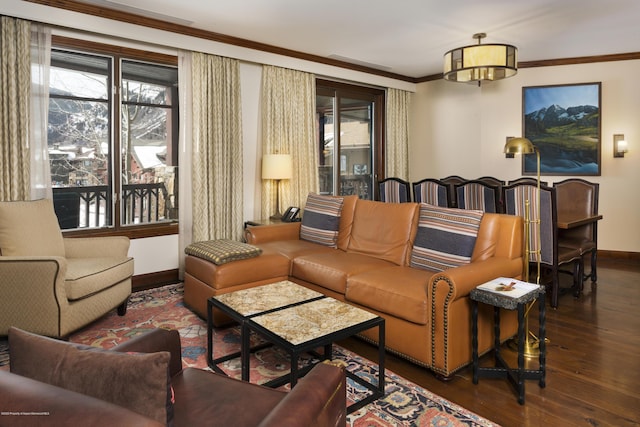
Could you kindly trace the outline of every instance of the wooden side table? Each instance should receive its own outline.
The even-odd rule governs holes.
[[[545,289],[543,285],[530,290],[522,295],[516,297],[508,296],[508,292],[496,292],[478,287],[469,292],[472,303],[472,346],[473,368],[473,383],[477,384],[479,378],[506,378],[515,388],[518,395],[518,402],[523,405],[525,401],[525,380],[532,379],[537,379],[541,388],[545,387],[546,354],[545,335]],[[494,333],[495,337],[494,346],[495,367],[480,367],[478,353],[478,302],[480,302],[494,306]],[[518,310],[518,368],[510,368],[500,353],[500,308],[510,310]],[[524,346],[526,335],[530,332],[525,330],[525,315],[526,305],[536,300],[538,298],[539,312],[539,369],[531,370],[524,367]]]

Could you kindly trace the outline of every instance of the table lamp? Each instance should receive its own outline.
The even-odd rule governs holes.
[[[536,255],[537,271],[536,284],[540,285],[541,253],[540,246],[533,252],[530,247],[531,237],[530,223],[537,224],[536,231],[537,241],[542,244],[540,236],[540,152],[532,143],[528,138],[510,138],[506,143],[503,150],[505,154],[536,154],[537,160],[537,191],[536,195],[537,201],[537,213],[535,221],[530,220],[530,200],[525,200],[525,215],[524,219],[525,229],[525,240],[524,244],[525,250],[524,271],[525,282],[529,282],[529,263],[532,254]],[[539,355],[539,345],[538,338],[529,331],[528,324],[528,313],[533,306],[532,302],[527,308],[525,314],[525,320],[526,340],[524,344],[524,356],[533,357]],[[517,341],[514,346],[517,350]]]
[[[288,154],[264,154],[262,160],[262,180],[274,180],[276,188],[276,213],[269,218],[275,220],[281,220],[282,216],[279,205],[280,201],[279,194],[280,181],[283,180],[292,178],[292,157]]]

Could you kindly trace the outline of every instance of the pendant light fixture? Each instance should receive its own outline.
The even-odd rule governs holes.
[[[459,48],[448,51],[444,56],[444,71],[443,75],[445,80],[457,82],[478,82],[479,86],[482,81],[491,81],[498,80],[513,76],[517,73],[517,47],[505,44],[481,44],[482,39],[486,37],[486,33],[478,33],[473,35],[473,38],[478,40],[478,44]]]

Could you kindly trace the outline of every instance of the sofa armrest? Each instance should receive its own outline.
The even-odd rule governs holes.
[[[60,312],[65,310],[68,306],[64,284],[67,267],[66,259],[61,257],[46,256],[32,257],[16,257],[0,256],[0,335],[8,335],[8,329],[11,325],[27,329],[43,335],[58,336]]]
[[[123,407],[85,395],[4,371],[0,371],[0,425],[23,426],[45,425],[54,427],[75,425],[90,426],[142,426],[149,427],[162,425],[154,420],[143,416]]]
[[[129,238],[124,236],[105,236],[103,237],[84,237],[64,238],[65,254],[67,258],[81,258],[104,257],[117,257],[122,258],[127,257],[130,244]]]
[[[320,427],[327,427],[344,426],[346,422],[346,382],[343,368],[324,363],[320,363],[313,368],[287,395],[269,414],[258,426],[263,427],[295,427],[299,426]]]
[[[181,347],[180,336],[178,330],[170,330],[158,328],[137,336],[111,349],[112,351],[125,352],[152,353],[163,351],[167,351],[171,354],[170,363],[170,376],[172,377],[182,370]]]
[[[250,226],[245,229],[245,240],[251,244],[256,244],[274,241],[287,240],[299,240],[301,222],[295,222],[293,223],[288,223],[274,224],[262,226]]]
[[[523,270],[523,265],[522,258],[517,258],[513,259],[498,257],[493,257],[483,261],[478,261],[438,273],[434,274],[431,279],[431,285],[428,289],[430,299],[435,297],[442,292],[447,293],[449,302],[468,296],[471,290],[484,283],[498,277],[508,277],[521,278]],[[435,290],[436,295],[432,295]]]

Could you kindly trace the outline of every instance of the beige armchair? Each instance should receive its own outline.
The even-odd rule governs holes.
[[[13,326],[39,334],[54,337],[65,337],[117,307],[119,315],[124,315],[131,290],[131,278],[133,274],[133,259],[128,257],[129,241],[128,237],[63,238],[51,199],[32,201],[0,202],[0,336],[7,336],[9,328]]]

